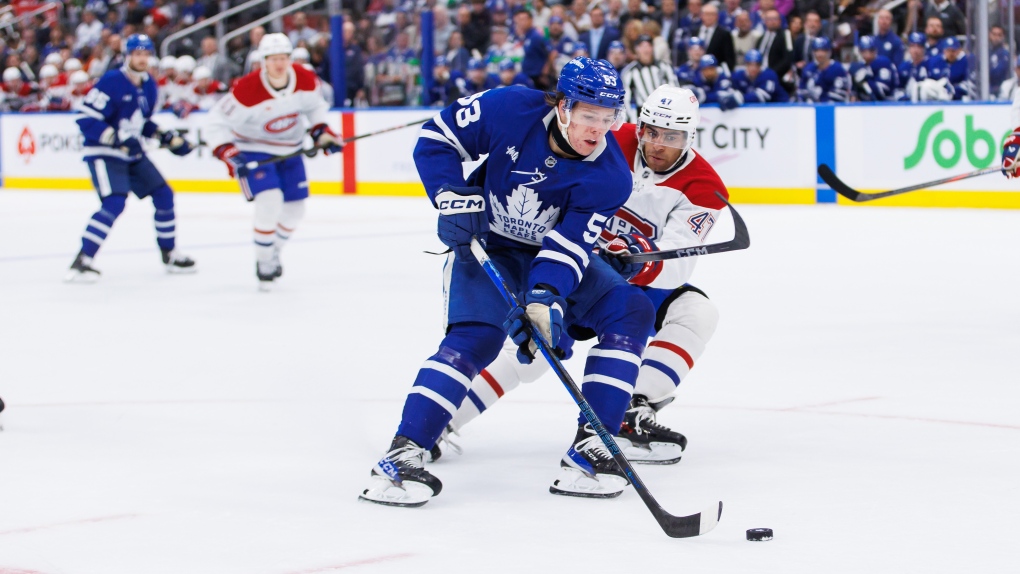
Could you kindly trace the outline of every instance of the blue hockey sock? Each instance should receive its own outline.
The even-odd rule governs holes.
[[[89,257],[94,257],[110,232],[113,224],[117,217],[123,212],[126,196],[120,195],[111,195],[103,199],[101,209],[92,215],[82,236],[82,252]]]
[[[175,246],[175,216],[173,196],[172,190],[167,186],[163,186],[151,194],[152,199],[155,210],[154,218],[157,242],[161,250],[172,250]]]
[[[585,367],[582,392],[596,414],[609,432],[614,435],[619,432],[638,375],[645,339],[612,334],[607,334],[589,352]],[[580,414],[578,424],[584,424],[588,421]]]
[[[459,407],[478,372],[496,357],[506,336],[504,331],[494,326],[477,323],[453,325],[435,354],[426,361],[419,371],[413,386],[406,399],[397,435],[405,436],[424,448],[431,448],[435,443]]]

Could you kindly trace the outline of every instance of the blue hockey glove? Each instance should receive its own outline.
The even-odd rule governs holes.
[[[1010,137],[1005,140],[1002,155],[1002,173],[1008,180],[1017,177],[1018,157],[1020,154],[1020,126],[1013,131]]]
[[[504,323],[504,327],[513,341],[518,345],[517,360],[523,364],[530,364],[536,357],[537,345],[532,339],[530,325],[534,325],[552,349],[556,349],[563,331],[563,316],[566,302],[553,291],[542,285],[538,285],[526,294],[523,308],[519,306],[512,309]]]
[[[331,130],[326,124],[318,124],[309,131],[315,146],[323,150],[324,155],[341,152],[343,148],[342,144],[339,140],[336,133]]]
[[[227,166],[230,177],[242,178],[247,176],[249,172],[246,156],[233,144],[228,144],[219,145],[213,152],[214,156],[224,162]]]
[[[471,238],[475,235],[484,246],[489,228],[488,214],[481,187],[456,187],[443,184],[435,198],[435,203],[439,211],[438,227],[437,232],[440,240],[454,251],[458,260],[465,261],[474,261],[470,251]]]
[[[600,249],[599,255],[608,263],[626,280],[636,285],[645,286],[651,283],[662,269],[662,261],[642,263],[629,263],[622,260],[618,256],[630,253],[634,254],[650,252],[658,250],[653,241],[640,233],[620,235]]]
[[[167,148],[174,154],[180,156],[187,156],[192,150],[191,145],[181,136],[179,132],[172,131],[166,132],[157,132],[157,137],[160,142],[161,147]]]

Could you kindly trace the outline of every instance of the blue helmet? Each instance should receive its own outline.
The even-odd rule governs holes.
[[[717,58],[711,54],[706,54],[701,57],[699,63],[699,67],[703,68],[708,67],[715,67],[719,65]]]
[[[864,35],[859,38],[857,45],[858,49],[862,51],[867,50],[877,50],[877,42],[874,36]]]
[[[579,41],[575,43],[573,54],[574,53],[575,54],[579,51],[583,51],[587,53],[588,51],[588,47],[586,43]]]
[[[614,67],[605,60],[596,60],[586,57],[577,57],[568,62],[562,69],[557,85],[557,90],[565,95],[566,99],[576,102],[582,102],[601,107],[620,109],[624,106],[624,97],[625,91],[619,76]]]
[[[609,45],[608,50],[610,52],[616,50],[625,51],[625,45],[621,42],[617,40],[613,40]]]
[[[705,44],[701,38],[697,36],[692,36],[687,42],[687,47],[688,49],[692,47],[697,46],[704,48]]]
[[[924,46],[926,43],[926,37],[924,33],[918,32],[911,32],[908,37],[908,44]]]
[[[755,49],[751,49],[745,53],[744,61],[748,64],[754,63],[758,64],[762,64],[763,58],[761,52]]]
[[[498,68],[500,72],[512,70],[516,71],[516,64],[512,59],[506,58],[499,63]]]
[[[831,42],[828,37],[822,36],[813,39],[811,43],[811,47],[812,51],[823,50],[830,50],[831,52],[832,47]]]
[[[126,52],[129,54],[137,50],[145,50],[151,52],[155,52],[155,47],[151,39],[146,34],[132,34],[126,41]]]
[[[467,70],[485,70],[486,66],[485,62],[478,58],[471,58],[467,64]]]
[[[954,36],[948,36],[941,41],[941,47],[943,50],[948,49],[958,49],[961,47],[958,39]]]

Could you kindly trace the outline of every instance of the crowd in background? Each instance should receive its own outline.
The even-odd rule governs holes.
[[[640,104],[651,90],[665,82],[690,87],[702,103],[718,103],[724,110],[753,102],[812,102],[974,100],[977,96],[974,56],[967,53],[965,5],[949,0],[908,0],[891,11],[882,8],[887,0],[566,0],[562,4],[542,0],[344,0],[345,104],[352,107],[438,105],[485,90],[513,84],[552,90],[563,64],[580,55],[609,60],[620,72],[631,104]],[[4,59],[0,111],[70,110],[98,76],[123,64],[123,40],[132,33],[148,34],[159,48],[168,36],[214,15],[222,3],[212,0],[91,0],[65,3],[64,10],[39,10],[40,0],[0,1],[0,50]],[[161,86],[159,107],[182,115],[211,106],[238,77],[260,66],[256,45],[267,30],[259,26],[230,40],[222,54],[212,26],[176,39],[165,58],[152,57],[149,70]],[[330,29],[324,2],[283,17],[282,26],[295,46],[294,58],[320,75],[324,97],[333,102],[329,60]],[[988,67],[992,97],[1010,99],[1017,84],[1003,27],[994,26],[988,31],[991,47]],[[422,13],[431,9],[435,67],[430,71],[432,90],[426,91],[422,76]],[[268,7],[225,20],[229,31],[265,14]]]

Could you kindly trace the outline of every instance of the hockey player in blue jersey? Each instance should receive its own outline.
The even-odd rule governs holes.
[[[496,87],[507,87],[513,85],[519,85],[530,88],[534,88],[534,84],[530,78],[517,71],[516,63],[510,59],[506,59],[499,63],[499,70],[498,75],[500,84]]]
[[[901,95],[898,99],[910,101],[911,87],[927,78],[926,55],[924,46],[925,42],[925,35],[919,32],[913,32],[908,37],[908,43],[907,56],[901,64],[898,69],[900,91]]]
[[[908,35],[908,53],[907,58],[900,66],[898,71],[900,87],[897,99],[903,101],[942,101],[951,99],[952,95],[951,88],[948,84],[948,66],[941,55],[929,56],[925,44],[927,40],[926,36],[918,31]]]
[[[715,56],[707,54],[701,57],[698,73],[697,80],[691,89],[697,96],[700,103],[705,104],[716,103],[724,111],[736,108],[743,104],[743,94],[735,89],[729,76],[724,70],[720,69],[720,65]]]
[[[110,232],[115,220],[123,211],[129,194],[133,193],[139,198],[151,197],[155,210],[154,218],[157,241],[166,270],[173,273],[186,273],[195,271],[195,262],[175,250],[175,217],[173,192],[157,169],[147,157],[141,143],[141,138],[154,138],[176,155],[183,156],[191,152],[190,144],[175,131],[162,131],[151,119],[157,98],[157,82],[147,74],[148,60],[156,48],[146,35],[136,34],[129,37],[125,44],[127,58],[124,66],[106,73],[85,96],[81,105],[76,108],[82,115],[77,121],[84,138],[84,161],[88,164],[93,183],[101,201],[101,208],[92,215],[82,236],[82,246],[66,277],[68,282],[94,282],[101,274],[91,266],[93,259]]]
[[[850,67],[850,75],[856,97],[860,101],[884,101],[894,99],[896,90],[898,86],[898,73],[893,64],[889,59],[878,54],[878,42],[873,36],[860,36],[857,46],[863,62],[853,62]]]
[[[745,66],[737,69],[732,76],[733,89],[742,94],[745,103],[784,103],[789,101],[789,95],[780,83],[779,78],[773,70],[762,67],[762,53],[755,49],[750,49],[744,56]]]
[[[1000,26],[992,26],[989,31],[989,49],[991,53],[989,57],[989,93],[994,96],[998,96],[1003,82],[1009,78],[1011,70],[1009,49],[1005,42],[1005,30]]]
[[[704,42],[699,36],[693,36],[687,42],[687,61],[675,70],[678,82],[680,86],[696,85],[699,81],[699,68],[701,59],[705,54],[705,47]]]
[[[450,104],[462,95],[457,80],[459,79],[463,81],[464,76],[460,72],[450,69],[448,59],[441,55],[436,57],[433,72],[433,85],[430,92],[430,97],[433,105],[437,105],[445,106]]]
[[[441,482],[424,468],[425,458],[464,399],[474,377],[499,354],[508,333],[518,346],[521,362],[535,361],[535,347],[526,334],[526,323],[532,323],[555,348],[563,333],[593,332],[599,341],[588,354],[582,392],[611,435],[619,431],[637,376],[647,335],[654,322],[654,310],[647,297],[591,251],[606,222],[629,197],[632,183],[629,164],[609,132],[624,120],[624,94],[619,77],[609,62],[578,57],[563,68],[554,94],[513,86],[460,99],[423,126],[413,155],[427,193],[439,211],[438,236],[451,250],[444,269],[447,332],[436,353],[424,363],[405,401],[401,423],[388,451],[372,471],[371,484],[360,494],[362,499],[387,505],[419,506],[441,491]],[[627,481],[583,416],[550,491],[573,496],[610,497],[621,493]],[[507,313],[507,304],[468,249],[473,236],[485,242],[489,256],[525,305]],[[485,154],[489,157],[466,179],[461,165]]]
[[[952,99],[958,101],[970,101],[974,99],[975,95],[974,85],[968,67],[968,57],[963,51],[959,41],[956,37],[951,36],[944,39],[942,43],[943,57],[948,67],[948,84],[951,89]]]
[[[466,77],[457,77],[455,81],[462,97],[468,97],[484,91],[498,87],[499,82],[495,75],[489,74],[485,62],[480,59],[472,58],[468,63],[468,71]]]
[[[807,64],[802,72],[799,93],[801,100],[815,103],[842,102],[848,101],[850,84],[849,76],[841,63],[832,59],[832,48],[831,41],[825,36],[813,38],[811,45],[815,61]]]

